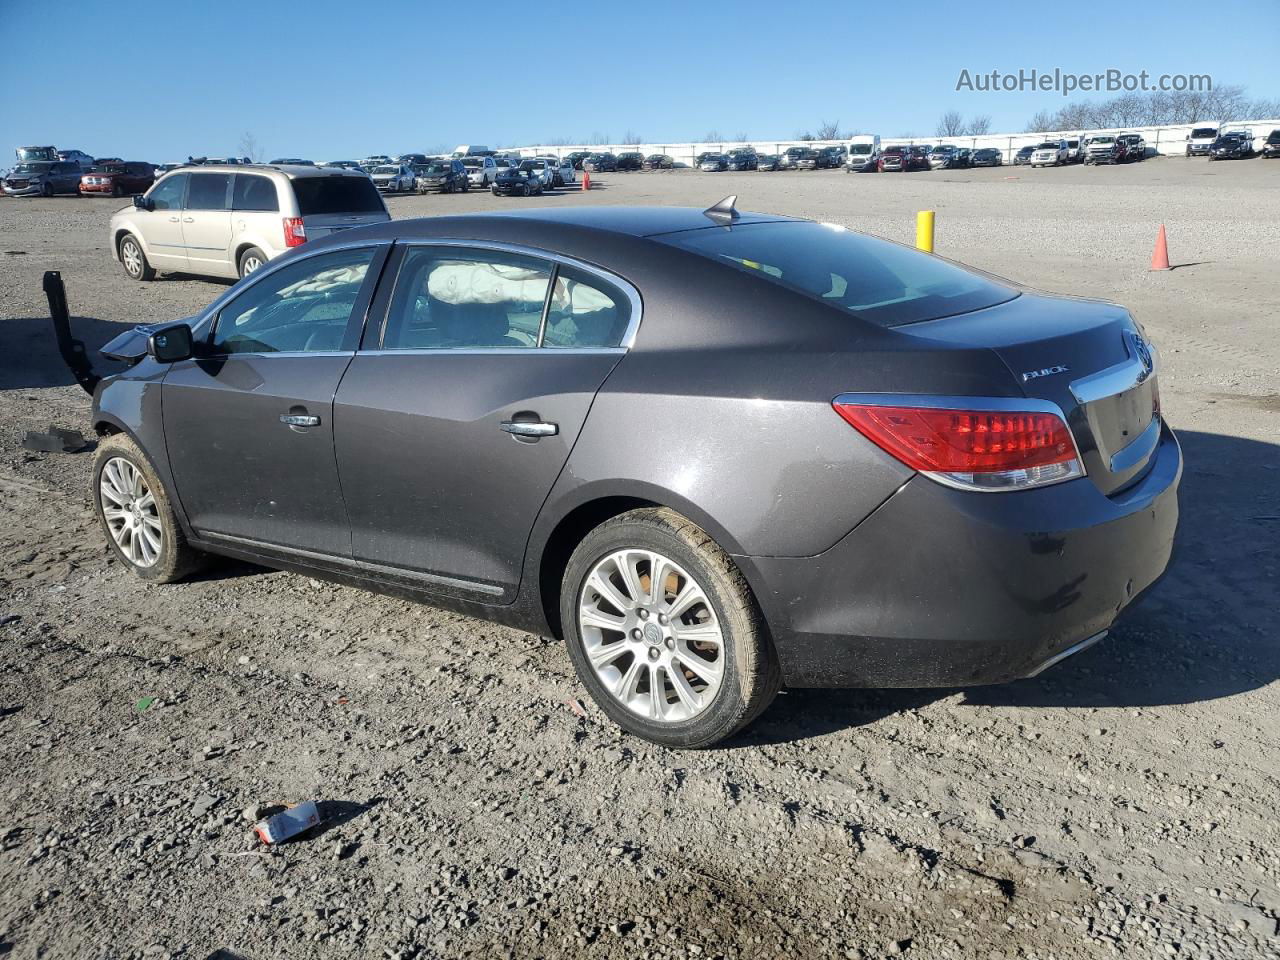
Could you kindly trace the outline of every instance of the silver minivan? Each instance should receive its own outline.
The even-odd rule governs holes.
[[[305,242],[337,231],[392,219],[377,189],[363,171],[304,166],[240,165],[202,165],[177,168],[158,180],[149,191],[111,217],[110,249],[132,279],[151,280],[159,271],[216,277],[241,278],[284,252]]]

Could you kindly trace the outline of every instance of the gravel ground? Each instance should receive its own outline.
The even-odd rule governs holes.
[[[1280,712],[1280,657],[1274,621],[1280,553],[1280,341],[1276,336],[1279,163],[1163,160],[1116,168],[1013,169],[904,175],[659,173],[605,176],[593,192],[504,201],[485,194],[391,199],[394,216],[570,203],[709,203],[736,191],[742,208],[817,217],[898,239],[911,239],[916,209],[937,210],[939,252],[1044,289],[1117,299],[1133,307],[1163,351],[1163,407],[1186,447],[1181,551],[1171,573],[1105,642],[1034,680],[978,690],[789,691],[746,733],[718,751],[676,754],[621,735],[588,703],[559,644],[473,620],[296,576],[226,563],[194,583],[149,588],[111,563],[86,499],[90,456],[27,453],[22,434],[54,424],[87,430],[88,402],[54,357],[39,282],[43,269],[63,270],[78,334],[95,346],[128,325],[192,314],[225,287],[193,279],[130,283],[104,247],[112,201],[69,199],[0,202],[0,648],[0,954],[16,957],[868,957],[1263,957],[1280,953]],[[315,837],[269,849],[255,843],[245,814],[307,798],[321,801],[328,821]],[[1150,275],[1146,267],[1158,223],[1166,223],[1175,271]]]

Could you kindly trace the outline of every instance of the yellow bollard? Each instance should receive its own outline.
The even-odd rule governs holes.
[[[916,248],[925,252],[932,253],[934,249],[934,210],[918,211],[917,219]]]

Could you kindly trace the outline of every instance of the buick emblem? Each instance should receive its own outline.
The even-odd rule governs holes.
[[[1154,364],[1150,345],[1141,335],[1131,332],[1129,336],[1136,355],[1143,367],[1145,373],[1152,373]]]

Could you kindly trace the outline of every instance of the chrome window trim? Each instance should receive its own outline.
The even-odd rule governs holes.
[[[642,316],[642,298],[638,290],[629,282],[616,274],[590,263],[556,252],[534,247],[500,241],[453,238],[417,238],[396,242],[404,248],[450,246],[507,253],[544,260],[556,265],[566,265],[583,271],[620,290],[627,299],[630,310],[628,324],[617,347],[580,349],[629,350],[633,347]],[[529,349],[563,351],[580,348],[533,347],[531,348],[515,348],[518,353]],[[487,352],[493,352],[507,348],[475,348]],[[400,282],[398,271],[395,283]],[[392,300],[396,291],[392,288]],[[554,283],[555,270],[551,278]],[[392,301],[388,300],[388,311]],[[451,352],[446,349],[438,352]]]
[[[626,353],[627,349],[623,347],[585,347],[581,348],[531,347],[468,347],[454,348],[440,347],[442,348],[371,349],[358,351],[360,356],[460,355],[501,355],[524,356],[552,354],[557,355],[612,355],[619,356]]]

